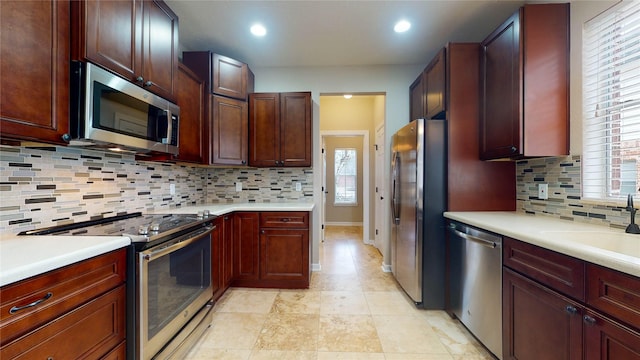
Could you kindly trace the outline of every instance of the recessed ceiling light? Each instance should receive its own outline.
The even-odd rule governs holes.
[[[394,27],[394,31],[400,33],[408,31],[410,29],[411,25],[408,21],[404,20],[401,20],[396,23]]]
[[[352,95],[350,94],[345,94],[343,95],[345,99],[351,99],[352,97]]]
[[[251,33],[256,36],[265,36],[267,32],[266,28],[263,25],[259,24],[254,24],[250,29]]]

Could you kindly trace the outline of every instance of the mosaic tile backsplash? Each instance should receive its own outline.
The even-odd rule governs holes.
[[[581,168],[580,155],[566,157],[531,159],[517,162],[516,169],[517,210],[533,214],[552,216],[567,220],[574,221],[595,223],[612,227],[624,229],[629,222],[629,213],[622,207],[587,204],[581,200]],[[537,187],[538,183],[548,183],[548,200],[539,200]]]
[[[95,151],[69,147],[56,147],[34,148],[0,146],[0,235],[16,234],[20,231],[69,223],[126,212],[147,211],[206,203],[312,201],[313,191],[313,174],[311,169],[222,169],[137,161],[133,155]],[[243,191],[235,192],[235,184],[238,180],[243,183]],[[301,182],[302,191],[295,191],[295,182]],[[175,185],[175,194],[171,194],[170,184]]]

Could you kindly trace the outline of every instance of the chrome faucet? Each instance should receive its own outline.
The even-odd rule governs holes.
[[[628,194],[626,210],[630,212],[630,223],[627,227],[625,231],[627,233],[636,234],[640,234],[640,228],[635,222],[635,215],[637,210],[634,208],[633,201],[633,196],[630,194]]]

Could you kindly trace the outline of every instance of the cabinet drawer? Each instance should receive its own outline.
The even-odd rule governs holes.
[[[0,359],[94,359],[99,358],[108,353],[125,339],[125,302],[126,296],[125,285],[121,286],[103,295],[22,337],[3,346],[0,351]]]
[[[126,260],[126,248],[102,255],[6,286],[1,289],[2,297],[0,301],[0,345],[3,345],[61,315],[125,282]],[[29,307],[24,306],[42,300],[38,305]],[[23,306],[22,310],[14,310]]]
[[[509,238],[505,236],[503,251],[503,264],[508,267],[528,276],[555,290],[579,300],[584,301],[585,295],[584,283],[585,275],[584,262],[580,260],[533,245]]]
[[[587,264],[587,297],[586,301],[589,305],[639,329],[640,327],[640,279],[636,277],[592,264]]]
[[[287,228],[308,229],[308,212],[262,212],[260,215],[260,228]]]

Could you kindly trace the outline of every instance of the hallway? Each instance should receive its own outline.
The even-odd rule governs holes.
[[[215,307],[212,325],[188,356],[188,360],[221,359],[258,359],[299,360],[310,359],[373,359],[476,360],[493,358],[457,321],[453,321],[445,312],[417,310],[398,286],[390,273],[383,273],[381,269],[382,258],[376,248],[363,244],[361,227],[328,226],[326,230],[326,240],[320,247],[321,272],[313,272],[309,290],[280,290],[235,288],[229,289]]]

